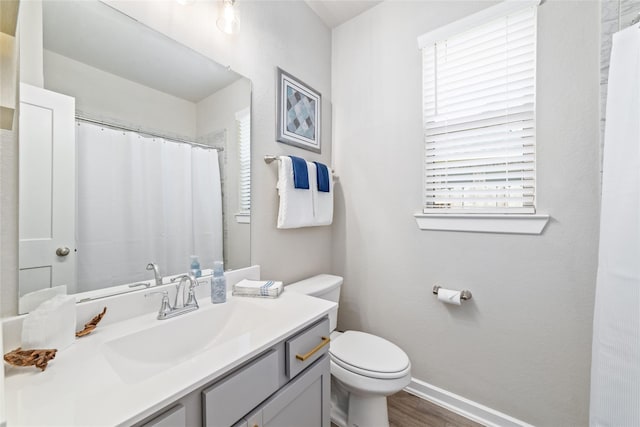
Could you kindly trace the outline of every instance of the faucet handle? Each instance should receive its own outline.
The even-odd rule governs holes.
[[[199,277],[193,277],[192,275],[193,280],[193,284],[192,285],[194,288],[205,284],[210,284],[210,280],[213,278],[213,274],[209,274]]]
[[[197,280],[193,275],[189,274],[184,274],[171,278],[169,282],[174,283],[178,282],[177,287],[181,285],[183,281],[188,281],[189,283],[189,290],[190,290],[200,285]]]
[[[169,298],[169,294],[167,290],[163,291],[152,291],[145,294],[145,298],[155,294],[161,294],[162,298],[161,305],[158,314],[158,319],[164,318],[173,310]]]

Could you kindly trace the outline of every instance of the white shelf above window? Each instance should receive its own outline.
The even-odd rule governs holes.
[[[494,233],[519,234],[538,235],[542,233],[551,216],[544,214],[428,214],[418,213],[414,215],[419,229],[424,230],[455,231]]]

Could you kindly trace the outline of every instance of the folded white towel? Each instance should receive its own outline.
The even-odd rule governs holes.
[[[260,281],[244,279],[234,285],[232,294],[235,296],[245,296],[268,297],[274,298],[280,295],[284,288],[282,281]]]
[[[60,351],[67,347],[75,341],[76,314],[75,297],[66,295],[58,295],[44,302],[34,310],[27,315],[23,322],[22,331],[22,348],[27,349],[56,349]]]
[[[314,215],[313,225],[317,226],[328,225],[332,224],[333,214],[333,182],[330,169],[329,192],[322,192],[318,191],[317,178],[317,172],[316,165],[312,163],[313,167],[313,179],[311,182],[311,171],[309,174],[310,184],[310,188],[313,195]]]
[[[280,156],[278,171],[278,182],[277,186],[280,199],[277,226],[277,228],[282,229],[306,227],[314,224],[313,195],[312,189],[296,189],[294,185],[292,161],[288,156]],[[315,164],[307,162],[310,183],[316,180],[315,171]]]

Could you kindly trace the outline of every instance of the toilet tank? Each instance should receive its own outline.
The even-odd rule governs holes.
[[[327,274],[322,274],[287,285],[285,290],[304,294],[324,299],[337,303],[339,302],[340,291],[343,281],[343,277]],[[330,312],[329,311],[330,329],[331,332],[335,330],[337,323],[337,307]]]

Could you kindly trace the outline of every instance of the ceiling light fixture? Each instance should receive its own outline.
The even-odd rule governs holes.
[[[236,5],[236,0],[223,0],[223,4],[221,12],[219,17],[216,22],[218,28],[222,31],[227,34],[234,34],[238,32],[240,27],[240,22],[239,13],[238,9]]]

